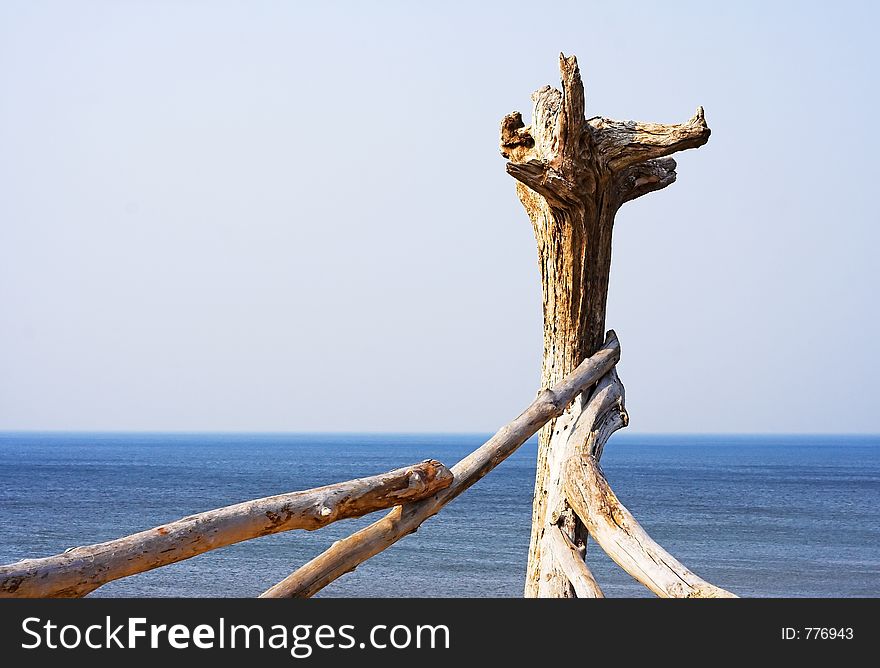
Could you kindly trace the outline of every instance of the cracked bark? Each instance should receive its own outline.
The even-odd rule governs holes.
[[[517,180],[516,192],[531,221],[536,239],[543,294],[544,344],[541,378],[542,387],[550,387],[600,347],[605,330],[605,312],[611,261],[611,246],[614,217],[622,204],[668,186],[676,180],[676,162],[668,155],[707,143],[710,133],[701,107],[688,122],[670,125],[611,120],[596,116],[586,120],[584,90],[576,58],[560,55],[561,90],[546,86],[533,93],[532,123],[526,126],[519,111],[507,115],[501,122],[501,153],[507,160],[506,171]],[[569,447],[570,426],[584,406],[578,399],[566,415],[545,425],[540,434],[525,595],[529,597],[573,597],[576,591],[550,551],[544,536],[549,527],[557,525],[576,548],[584,547],[587,535],[585,527],[565,501],[564,486],[568,475],[564,467]]]

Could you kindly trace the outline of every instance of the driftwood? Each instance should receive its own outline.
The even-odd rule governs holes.
[[[687,123],[668,125],[585,117],[584,89],[575,57],[560,56],[562,91],[546,86],[534,93],[532,124],[526,127],[518,111],[504,117],[501,127],[501,150],[520,199],[533,224],[543,287],[544,347],[540,394],[524,412],[450,470],[433,460],[379,475],[306,491],[264,498],[199,514],[113,541],[72,549],[60,555],[0,566],[0,597],[81,597],[110,581],[172,563],[237,542],[292,529],[314,530],[337,520],[392,507],[385,517],[338,542],[262,594],[262,598],[307,597],[409,534],[497,466],[540,429],[540,434],[525,596],[603,598],[603,594],[584,559],[589,536],[629,574],[661,597],[730,597],[734,595],[699,578],[655,543],[613,493],[599,463],[609,436],[628,424],[623,387],[615,369],[621,351],[613,330],[603,340],[614,218],[622,204],[674,183],[676,162],[668,155],[707,143],[710,133],[701,107]]]
[[[588,455],[580,460],[570,460],[566,489],[570,503],[589,531],[590,535],[620,567],[658,596],[665,598],[733,598],[733,594],[700,578],[669,554],[650,537],[612,491],[598,463],[593,456]]]
[[[576,58],[560,55],[561,91],[546,85],[534,93],[531,124],[527,127],[518,111],[502,119],[500,146],[507,172],[516,179],[516,192],[531,221],[536,239],[543,294],[544,344],[541,386],[551,387],[600,346],[605,328],[606,303],[611,263],[612,232],[616,213],[624,203],[671,185],[676,180],[676,162],[668,155],[705,144],[711,134],[701,107],[687,123],[669,125],[612,120],[599,117],[585,118],[585,93]],[[571,443],[569,425],[578,418],[576,405],[569,417],[548,423],[540,433],[525,594],[529,597],[570,597],[576,594],[568,575],[549,551],[544,535],[551,527],[558,526],[579,550],[587,541],[587,529],[567,503],[565,491],[568,475],[565,465]]]
[[[0,597],[81,597],[110,581],[187,559],[202,553],[249,539],[295,529],[315,530],[341,519],[356,517],[431,495],[448,487],[452,481],[452,473],[440,462],[429,460],[415,465],[372,476],[313,489],[263,498],[201,513],[122,538],[98,544],[74,548],[56,556],[26,560],[0,567]]]
[[[610,331],[603,347],[552,388],[543,390],[529,407],[512,422],[504,426],[482,446],[452,467],[453,481],[448,488],[426,499],[395,508],[383,518],[346,538],[335,543],[327,550],[295,571],[289,576],[263,593],[260,597],[271,598],[310,597],[330,583],[414,531],[426,520],[436,514],[447,504],[483,477],[510,455],[549,420],[559,416],[585,390],[589,389],[612,368],[619,358],[620,350],[616,335]]]
[[[590,570],[584,560],[585,547],[580,549],[573,545],[566,535],[557,525],[545,533],[548,543],[549,550],[573,587],[578,598],[604,598],[604,595]]]
[[[566,474],[564,490],[566,500],[588,530],[589,534],[616,563],[634,578],[660,597],[671,598],[727,598],[735,595],[701,579],[669,554],[650,537],[615,495],[602,472],[599,462],[610,435],[629,424],[624,404],[625,392],[616,372],[612,370],[598,384],[571,432],[564,467]],[[564,569],[572,584],[577,587],[568,570]],[[548,532],[554,540],[559,531]]]

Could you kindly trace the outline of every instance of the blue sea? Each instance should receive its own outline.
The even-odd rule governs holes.
[[[658,542],[699,575],[742,596],[880,597],[880,437],[802,436],[650,436],[616,434],[605,450],[603,468],[620,499]],[[482,443],[486,435],[0,433],[0,563],[58,553],[68,548],[115,538],[198,512],[241,501],[377,473],[432,457],[450,465]],[[528,544],[536,449],[534,439],[419,530],[326,588],[320,595],[342,597],[520,597]],[[296,531],[257,539],[103,586],[91,596],[201,596],[250,597],[258,594],[334,542],[376,518],[343,521],[316,532]],[[588,549],[588,560],[607,596],[646,596],[650,594],[613,564],[594,543]]]

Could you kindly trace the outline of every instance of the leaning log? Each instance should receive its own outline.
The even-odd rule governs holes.
[[[262,598],[309,598],[330,583],[417,529],[426,520],[436,514],[447,504],[483,477],[503,461],[550,420],[560,416],[581,393],[589,389],[616,364],[620,354],[619,342],[613,331],[609,331],[604,345],[596,354],[585,360],[567,376],[552,388],[543,390],[529,407],[512,422],[506,425],[478,449],[452,467],[453,481],[448,488],[426,499],[395,508],[383,518],[346,538],[335,543],[324,552],[263,593]]]
[[[621,568],[659,597],[668,598],[735,598],[734,594],[703,580],[683,565],[652,539],[615,495],[595,458],[589,455],[579,460],[570,460],[566,488],[569,502],[586,526],[590,535]]]
[[[170,564],[219,548],[250,539],[295,529],[318,529],[338,520],[356,517],[429,496],[450,486],[453,474],[439,461],[427,460],[420,463],[381,474],[317,488],[253,500],[201,513],[125,537],[98,544],[75,548],[51,557],[23,560],[0,568],[0,597],[81,597],[110,581]]]
[[[684,566],[652,539],[615,495],[604,475],[599,462],[607,441],[614,432],[628,424],[628,417],[624,405],[624,387],[613,369],[600,381],[570,433],[568,455],[564,464],[565,477],[564,490],[566,500],[595,541],[624,570],[658,596],[666,598],[729,598],[735,595],[702,579]],[[567,571],[569,579],[577,590],[577,583]]]
[[[559,566],[571,584],[578,598],[605,598],[602,591],[584,560],[584,549],[578,549],[558,525],[545,532],[548,542],[548,548]]]

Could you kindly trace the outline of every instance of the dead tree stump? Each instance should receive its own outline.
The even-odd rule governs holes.
[[[668,155],[707,143],[710,133],[701,107],[689,121],[675,125],[610,120],[600,117],[585,118],[585,96],[576,58],[560,55],[562,91],[546,86],[533,93],[532,125],[526,127],[518,111],[504,117],[501,127],[501,153],[507,160],[507,172],[517,180],[516,191],[534,226],[543,291],[544,341],[541,387],[549,388],[601,347],[605,335],[605,314],[611,258],[612,231],[616,213],[625,202],[668,186],[676,180],[675,161]],[[566,473],[564,458],[568,434],[564,416],[546,425],[540,434],[532,529],[525,592],[528,597],[572,597],[575,591],[550,549],[546,529],[557,524],[574,547],[584,550],[588,533],[565,499]],[[572,420],[583,410],[583,401],[572,406]]]

